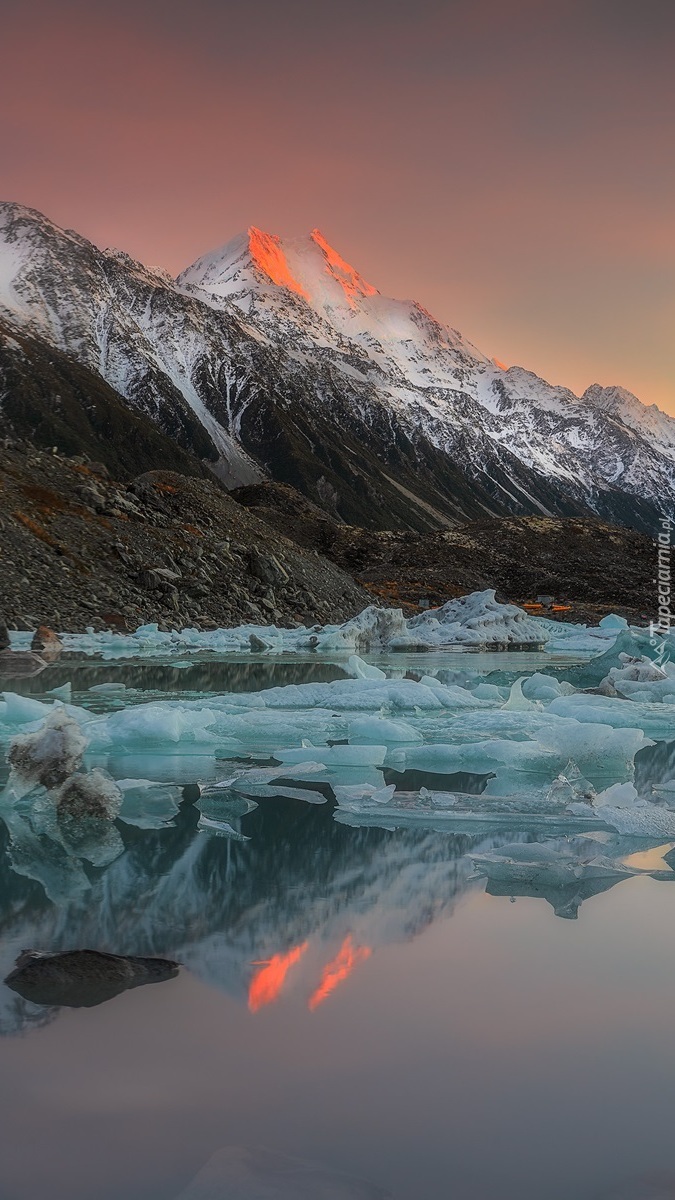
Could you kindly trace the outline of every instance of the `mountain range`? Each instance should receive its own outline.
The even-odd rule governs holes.
[[[104,250],[30,209],[10,203],[0,205],[0,418],[6,431],[73,454],[82,450],[118,468],[166,467],[198,474],[206,465],[230,488],[272,479],[295,487],[336,519],[375,529],[437,530],[490,515],[593,516],[653,533],[662,512],[675,513],[675,420],[619,387],[590,386],[580,398],[520,367],[504,368],[414,302],[385,298],[331,247],[318,229],[300,239],[282,239],[253,228],[189,266],[175,279],[116,250]]]

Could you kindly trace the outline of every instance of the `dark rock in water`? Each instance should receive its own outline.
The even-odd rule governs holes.
[[[0,650],[0,679],[31,678],[45,670],[48,664],[41,656],[30,651],[13,651],[9,649]]]
[[[173,960],[150,957],[123,956],[86,949],[51,954],[30,950],[23,951],[17,959],[15,969],[5,978],[5,984],[25,999],[35,1004],[47,1006],[92,1007],[111,999],[122,992],[145,984],[167,980],[178,975],[179,964]]]
[[[10,645],[10,640],[9,633],[6,622],[1,612],[0,615],[0,651],[4,651],[8,649]]]

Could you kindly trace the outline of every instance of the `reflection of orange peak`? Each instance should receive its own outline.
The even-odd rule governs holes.
[[[349,933],[345,938],[335,958],[324,967],[319,985],[308,1001],[311,1012],[328,997],[335,988],[349,976],[357,965],[371,956],[372,950],[368,946],[353,947],[352,937]]]
[[[283,954],[274,955],[271,959],[254,965],[259,965],[262,969],[254,975],[250,982],[248,997],[248,1007],[251,1012],[256,1012],[262,1007],[274,1002],[278,997],[283,987],[287,974],[291,967],[298,962],[307,949],[309,943],[306,941]]]
[[[351,304],[356,295],[367,296],[378,295],[377,289],[371,285],[348,263],[329,244],[319,230],[315,228],[310,235],[311,239],[321,250],[326,261],[326,270],[342,287]]]
[[[254,263],[275,284],[283,286],[309,300],[308,294],[292,274],[281,246],[279,237],[265,233],[252,225],[248,230],[249,250]]]

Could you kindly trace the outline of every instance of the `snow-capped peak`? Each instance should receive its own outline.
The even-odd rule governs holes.
[[[377,289],[366,281],[330,244],[318,229],[301,238],[287,240],[251,225],[247,231],[201,258],[178,277],[178,284],[202,291],[216,297],[232,297],[254,289],[281,288],[305,300],[317,311],[346,305],[355,309],[358,300],[379,295]]]
[[[672,511],[675,473],[675,419],[642,404],[625,389],[593,386],[580,398],[520,367],[493,361],[415,302],[386,298],[338,253],[317,228],[297,239],[280,237],[253,226],[187,268],[175,281],[117,251],[105,251],[20,205],[0,204],[0,317],[13,328],[24,328],[105,379],[118,393],[201,453],[211,444],[227,481],[246,482],[259,477],[258,462],[305,487],[312,500],[334,494],[337,514],[358,524],[374,515],[413,528],[439,527],[446,520],[503,512],[594,513],[651,528],[657,508]],[[305,476],[307,445],[321,464],[317,485]],[[295,454],[301,467],[295,476],[291,460]],[[208,439],[195,430],[195,417]],[[293,415],[278,422],[280,410]]]
[[[306,352],[311,344],[331,345],[344,356],[346,338],[366,368],[393,375],[399,384],[429,388],[461,385],[461,373],[466,365],[483,370],[490,361],[455,331],[443,326],[416,302],[386,298],[337,252],[317,228],[301,238],[281,238],[251,226],[245,233],[199,259],[178,276],[177,287],[219,309],[235,305],[274,341],[283,327],[285,344],[295,343],[299,352]]]
[[[632,393],[626,389],[617,385],[603,386],[599,384],[592,384],[583,394],[580,402],[619,420],[627,427],[634,430],[674,458],[675,456],[675,419],[661,411],[656,404],[646,406]]]

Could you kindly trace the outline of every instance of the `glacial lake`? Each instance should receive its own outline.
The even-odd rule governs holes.
[[[311,803],[285,795],[265,796],[234,827],[248,842],[199,830],[192,786],[207,772],[202,755],[127,756],[129,774],[149,767],[178,790],[177,813],[157,829],[116,822],[124,849],[105,865],[87,868],[88,890],[52,901],[29,865],[10,857],[10,830],[0,821],[0,977],[6,977],[21,949],[59,950],[90,947],[117,953],[174,957],[183,965],[177,978],[127,991],[95,1007],[59,1008],[34,1004],[0,983],[0,1196],[5,1200],[176,1200],[213,1153],[225,1146],[261,1146],[370,1180],[402,1200],[654,1200],[675,1195],[675,887],[667,856],[675,842],[616,842],[621,859],[643,873],[594,885],[510,886],[477,875],[471,856],[507,842],[542,839],[524,817],[516,832],[381,827],[335,820],[335,802]],[[36,678],[4,683],[20,695],[48,699],[45,692],[71,681],[73,702],[105,714],[130,703],[334,680],[345,675],[338,662],[207,660],[186,663],[61,661]],[[505,672],[504,679],[553,666],[551,656],[462,655],[451,666]],[[662,744],[642,753],[641,777],[666,777],[673,747]],[[448,657],[414,664],[413,674],[449,665]],[[129,694],[92,691],[102,683],[124,684]]]

